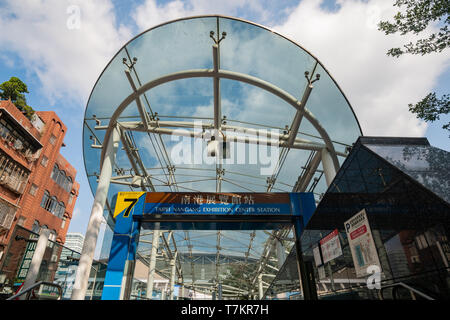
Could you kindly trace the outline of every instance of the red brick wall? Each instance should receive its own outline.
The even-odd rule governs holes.
[[[13,225],[3,241],[0,236],[0,242],[7,243],[20,216],[26,219],[23,224],[25,228],[31,230],[35,220],[39,221],[40,226],[47,225],[50,230],[55,230],[57,234],[57,241],[64,243],[66,234],[69,227],[79,190],[79,185],[75,180],[77,171],[60,153],[60,149],[63,143],[67,128],[54,111],[40,111],[36,112],[45,124],[44,128],[41,133],[31,125],[30,121],[9,101],[1,101],[0,106],[8,110],[9,113],[20,119],[23,126],[38,139],[43,146],[38,159],[34,162],[27,165],[31,172],[24,193],[20,196],[15,198],[9,196],[2,186],[0,186],[0,194],[5,194],[5,198],[19,205]],[[65,205],[65,215],[67,218],[65,225],[62,227],[63,220],[57,217],[40,206],[43,195],[46,190],[50,193],[50,196],[57,196],[58,202],[63,201]],[[55,163],[70,176],[73,182],[72,191],[75,195],[71,204],[68,204],[70,193],[66,191],[61,187],[50,177]],[[34,195],[30,194],[30,189],[33,183],[39,187]],[[1,148],[10,155],[15,155],[14,161],[19,156],[14,154],[14,150],[8,150]],[[42,159],[44,156],[48,158],[46,166],[42,166]],[[56,138],[52,145],[50,139],[53,134]],[[0,141],[0,149],[2,142]]]

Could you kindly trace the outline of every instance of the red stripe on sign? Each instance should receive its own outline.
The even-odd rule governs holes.
[[[338,229],[336,229],[324,238],[320,240],[320,244],[322,245],[327,242],[334,238],[334,237],[338,236]]]
[[[362,226],[350,233],[351,240],[353,240],[358,237],[365,233],[366,233],[367,230],[366,225],[362,225]]]

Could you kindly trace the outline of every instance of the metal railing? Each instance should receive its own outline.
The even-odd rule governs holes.
[[[36,288],[42,285],[44,285],[57,288],[58,292],[58,296],[55,300],[60,300],[62,296],[62,290],[61,286],[55,283],[44,281],[39,281],[31,286],[6,299],[7,300],[13,300],[18,298],[25,294],[27,294],[27,300],[30,298],[29,295]]]
[[[379,290],[379,294],[380,300],[384,300],[386,299],[383,294],[383,291],[387,289],[392,288],[392,297],[394,300],[398,300],[398,298],[397,293],[400,288],[404,288],[408,290],[411,295],[411,299],[415,300],[417,299],[416,295],[417,295],[427,300],[435,300],[435,299],[416,289],[402,282],[398,282],[396,283],[384,286]]]

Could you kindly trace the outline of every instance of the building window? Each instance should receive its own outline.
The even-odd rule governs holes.
[[[63,218],[63,216],[65,212],[65,206],[63,202],[62,201],[58,203],[55,213],[55,215],[59,217],[59,218]]]
[[[66,179],[64,186],[64,189],[68,192],[70,192],[72,187],[72,180],[70,176],[67,176]]]
[[[41,165],[45,167],[46,167],[48,162],[48,158],[45,156],[44,155],[41,161]]]
[[[5,154],[0,150],[0,184],[17,193],[21,194],[24,192],[29,175],[28,171],[18,163]]]
[[[26,217],[22,216],[20,216],[18,220],[17,225],[22,226],[23,226],[26,219]]]
[[[57,184],[61,186],[62,188],[64,185],[64,183],[66,179],[66,175],[64,171],[60,171],[59,175],[57,179]]]
[[[36,220],[35,220],[32,227],[32,232],[37,233],[39,233],[40,227],[40,225],[38,221]]]
[[[59,168],[57,164],[55,164],[52,171],[51,178],[56,181],[57,178],[59,173]]]
[[[62,219],[65,212],[65,207],[64,202],[60,201],[59,203],[55,196],[50,196],[49,192],[46,190],[44,193],[41,203],[41,207],[50,212],[54,215]]]
[[[53,134],[52,134],[49,140],[49,143],[53,145],[55,144],[56,138]]]
[[[71,205],[73,200],[75,196],[75,194],[71,193],[70,193],[68,201],[68,205]]]
[[[10,229],[11,226],[16,214],[16,208],[12,206],[8,203],[5,201],[0,201],[0,226],[6,229]]]
[[[45,191],[43,197],[41,201],[41,207],[45,209],[46,209],[48,200],[49,200],[49,192],[47,191]]]
[[[50,200],[50,202],[48,210],[49,211],[53,214],[55,215],[56,211],[57,203],[58,205],[57,198],[54,196],[52,196]]]
[[[33,153],[37,150],[32,150],[30,145],[17,131],[12,128],[13,127],[4,120],[6,119],[0,119],[0,137],[4,140],[7,145],[15,150],[21,152],[25,156]]]
[[[61,187],[62,187],[65,191],[70,192],[73,184],[72,178],[66,174],[63,170],[60,170],[58,166],[55,164],[52,171],[51,178]]]
[[[36,193],[38,189],[38,186],[34,184],[32,184],[30,188],[29,193],[34,196]]]

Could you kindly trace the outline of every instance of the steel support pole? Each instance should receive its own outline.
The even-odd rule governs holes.
[[[170,293],[169,300],[173,300],[174,294],[175,285],[176,269],[176,262],[177,252],[175,252],[174,256],[171,260],[170,262],[171,270],[170,286],[169,287]]]
[[[103,219],[103,214],[104,206],[106,201],[112,174],[112,170],[115,163],[115,159],[119,144],[120,138],[120,133],[117,127],[114,127],[112,135],[108,141],[104,141],[103,144],[106,145],[106,150],[104,160],[102,164],[100,175],[88,225],[76,275],[76,277],[73,292],[72,290],[71,300],[84,300],[86,292],[93,259],[97,242],[98,235],[101,223]]]
[[[262,300],[263,298],[263,286],[262,275],[261,272],[258,276],[258,282],[259,296],[259,300]]]
[[[21,291],[26,289],[33,285],[36,281],[42,261],[48,243],[48,239],[50,234],[50,230],[46,229],[41,229],[39,238],[38,238],[36,246],[31,262],[30,267]],[[25,294],[21,296],[20,295],[19,300],[26,300],[29,294]]]
[[[301,241],[301,235],[304,228],[302,216],[295,216],[294,220],[295,246],[297,258],[297,266],[299,277],[300,282],[303,294],[304,300],[318,300],[317,293],[315,286],[315,281],[312,272],[307,272],[313,270],[308,270],[307,265],[304,260],[303,255]]]
[[[329,151],[325,148],[323,148],[321,152],[322,165],[323,167],[324,172],[327,185],[328,186],[330,186],[336,174],[336,170],[334,164],[333,165],[333,160],[331,156]]]
[[[159,223],[155,223],[155,227],[153,232],[152,243],[151,254],[150,258],[148,275],[147,282],[147,289],[146,296],[148,299],[152,299],[153,288],[154,284],[154,276],[155,272],[156,260],[157,251],[159,244],[159,235],[160,237]]]

